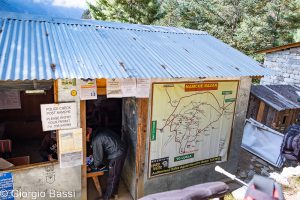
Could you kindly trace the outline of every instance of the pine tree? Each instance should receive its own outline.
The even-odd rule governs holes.
[[[293,42],[297,36],[296,34],[300,27],[300,0],[166,0],[163,5],[165,5],[164,10],[167,16],[159,21],[162,25],[169,25],[165,22],[172,21],[171,26],[181,26],[186,28],[199,29],[205,31],[249,55],[254,55],[254,52],[261,49]],[[176,5],[177,9],[172,8]]]
[[[115,21],[133,23],[148,24],[152,24],[164,15],[160,12],[160,3],[156,0],[98,0],[93,4],[89,4],[89,9],[93,17],[98,20]]]

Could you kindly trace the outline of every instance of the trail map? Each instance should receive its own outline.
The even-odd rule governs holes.
[[[219,161],[226,161],[235,107],[235,103],[237,94],[238,81],[215,81],[211,82],[189,83],[153,83],[152,114],[150,140],[150,156],[149,169],[150,176],[155,176]]]

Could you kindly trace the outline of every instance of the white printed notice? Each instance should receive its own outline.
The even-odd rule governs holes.
[[[107,98],[122,98],[121,81],[120,79],[107,79]]]
[[[65,101],[75,101],[79,99],[78,90],[79,92],[77,80],[75,78],[73,79],[58,79],[58,96],[64,100]]]
[[[61,129],[65,129],[76,128],[77,126],[77,109],[75,101],[74,103],[69,103],[49,104],[41,104],[41,115],[42,121],[43,131],[57,130]]]
[[[136,79],[134,78],[130,78],[128,79],[122,79],[121,85],[122,95],[124,97],[132,97],[136,96]]]
[[[82,165],[83,161],[83,150],[82,145],[83,147],[82,136],[82,130],[83,129],[79,128],[77,129],[59,130],[59,150],[60,156],[59,154],[60,162],[60,167],[63,168],[77,166]]]
[[[13,91],[0,91],[0,109],[20,109],[21,107],[20,93],[19,91],[15,91],[11,90]]]
[[[150,88],[150,79],[144,79],[138,78],[137,80],[136,97],[139,98],[149,98]]]
[[[80,99],[83,100],[90,100],[97,99],[97,88],[96,81],[95,79],[91,80],[90,79],[86,80],[80,80]]]
[[[66,153],[60,154],[60,168],[66,168],[70,167],[79,166],[83,164],[83,153],[82,151],[80,152],[76,152]]]

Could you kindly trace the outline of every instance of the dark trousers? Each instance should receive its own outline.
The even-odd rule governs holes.
[[[116,194],[118,194],[118,189],[121,177],[122,169],[123,168],[126,154],[123,155],[115,159],[109,161],[109,175],[108,177],[106,190],[103,197],[104,200],[108,200],[111,197]]]

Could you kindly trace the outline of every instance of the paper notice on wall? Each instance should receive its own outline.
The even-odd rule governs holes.
[[[121,81],[120,79],[107,79],[107,98],[122,98]]]
[[[121,84],[122,96],[125,97],[132,97],[136,96],[136,79],[134,78],[130,78],[128,79],[122,79]]]
[[[76,129],[60,130],[59,131],[59,152],[62,153],[67,153],[79,151],[82,151],[82,129],[80,128]]]
[[[64,99],[64,101],[74,101],[78,99],[79,97],[78,90],[78,84],[76,79],[59,79],[58,82],[58,95],[59,97]]]
[[[97,86],[96,81],[94,78],[93,80],[89,79],[85,80],[81,79],[80,82],[80,99],[83,100],[90,100],[97,99]]]
[[[83,129],[79,128],[77,129],[61,130],[60,129],[58,134],[59,136],[59,151],[60,157],[59,155],[60,161],[60,167],[63,168],[77,166],[82,165],[83,161],[83,149],[82,134],[82,130]]]
[[[150,79],[146,79],[138,78],[137,81],[136,97],[139,98],[149,98],[150,90],[150,86],[151,82]]]
[[[20,92],[18,91],[12,90],[10,91],[0,91],[0,109],[20,109],[21,107]]]
[[[60,168],[66,168],[70,167],[79,166],[83,164],[83,153],[82,151],[78,151],[78,152],[65,153],[61,153],[59,159],[60,164]]]
[[[65,129],[76,128],[77,126],[77,107],[75,102],[73,103],[69,103],[49,104],[41,104],[41,115],[42,121],[43,131],[57,130],[61,129]]]

